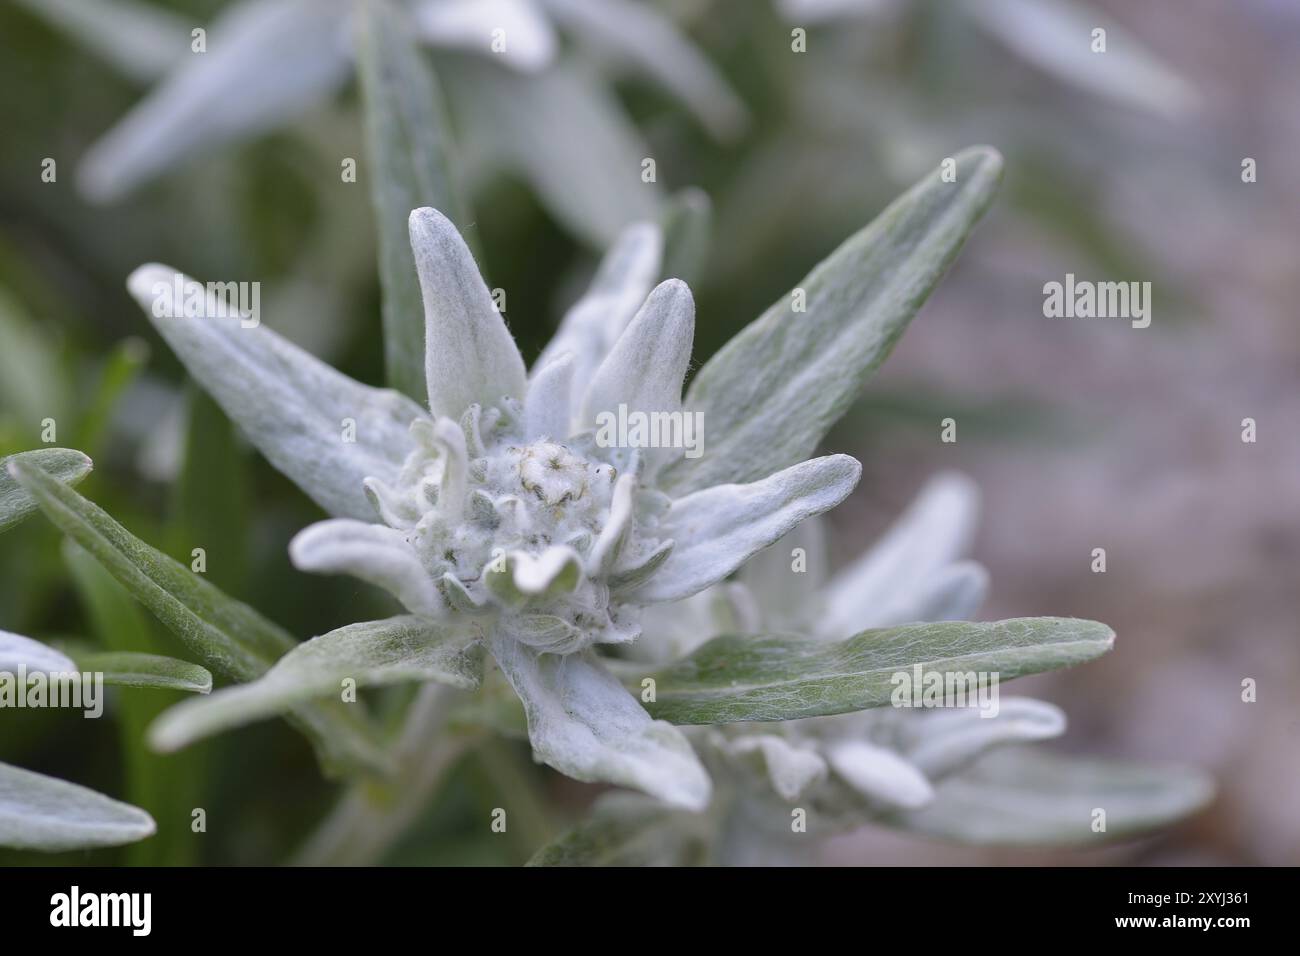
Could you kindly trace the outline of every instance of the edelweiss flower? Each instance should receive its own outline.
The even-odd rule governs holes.
[[[976,612],[987,590],[987,573],[974,561],[960,560],[973,534],[977,515],[977,489],[965,476],[946,474],[934,478],[888,532],[848,567],[827,580],[819,523],[810,520],[745,565],[735,582],[719,585],[687,601],[651,612],[646,639],[633,650],[642,659],[673,660],[723,632],[808,634],[814,640],[840,640],[864,630],[920,621],[966,620]],[[918,809],[936,798],[933,784],[997,745],[1056,737],[1065,730],[1065,715],[1053,705],[1025,698],[1002,698],[997,715],[986,719],[974,708],[916,712],[887,708],[773,724],[735,724],[699,729],[697,739],[719,778],[747,780],[756,774],[781,801],[799,802],[846,829],[888,811]],[[761,803],[764,799],[751,781],[735,788],[744,800]],[[771,834],[789,831],[787,818],[780,814]],[[791,564],[795,554],[805,570],[793,574]]]
[[[640,635],[640,607],[687,598],[722,580],[801,521],[835,506],[853,489],[861,470],[856,460],[839,454],[800,463],[753,483],[707,487],[674,499],[656,488],[656,478],[683,450],[607,447],[594,427],[604,412],[678,413],[693,338],[694,306],[687,285],[672,278],[645,294],[659,271],[661,237],[655,225],[632,226],[605,259],[588,294],[574,306],[530,374],[465,244],[452,224],[434,209],[419,209],[410,217],[410,235],[425,305],[428,409],[395,392],[368,388],[318,362],[264,327],[242,328],[238,316],[185,318],[173,269],[147,265],[132,275],[128,285],[181,359],[270,460],[335,517],[305,529],[290,545],[291,560],[302,570],[349,573],[391,591],[431,635],[457,633],[484,641],[524,704],[537,757],[577,779],[622,782],[679,805],[698,808],[709,800],[709,779],[678,729],[650,718],[592,651],[596,644],[627,644]]]

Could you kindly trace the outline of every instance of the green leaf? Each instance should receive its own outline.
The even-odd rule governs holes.
[[[248,489],[245,448],[236,440],[234,427],[213,398],[198,388],[192,386],[188,389],[183,464],[175,488],[176,533],[172,537],[177,553],[189,554],[194,547],[203,547],[205,554],[205,572],[218,587],[239,592],[245,582],[248,518]]]
[[[30,493],[53,524],[83,547],[208,666],[242,681],[253,680],[263,673],[281,656],[299,645],[288,633],[164,554],[133,536],[109,515],[29,461],[12,461],[8,466],[13,477]],[[389,766],[370,725],[356,709],[335,701],[333,705],[314,704],[295,711],[296,722],[312,739],[324,766],[331,772],[347,770],[387,771]]]
[[[475,626],[451,627],[408,615],[386,620],[349,625],[300,644],[257,681],[217,691],[209,699],[185,701],[163,714],[150,730],[150,742],[157,750],[169,752],[216,733],[282,713],[313,698],[338,695],[349,679],[358,687],[389,685],[409,681],[436,681],[464,689],[477,688],[482,676],[482,649]]]
[[[134,687],[149,687],[208,694],[212,688],[212,674],[203,667],[165,656],[145,653],[108,651],[102,652],[76,653],[74,658],[80,670],[88,672],[103,672],[105,684]]]
[[[634,676],[626,666],[622,670],[638,688],[644,676],[654,677],[657,701],[645,704],[651,715],[680,725],[783,720],[850,712],[890,704],[898,685],[891,679],[901,671],[913,677],[916,664],[925,672],[997,672],[1000,681],[1080,663],[1100,656],[1112,647],[1115,634],[1102,623],[1070,618],[1022,618],[990,623],[954,622],[920,623],[863,632],[843,642],[827,642],[792,636],[729,635],[714,638],[690,655],[655,673]]]
[[[99,0],[91,4],[80,0],[18,0],[26,7],[91,51],[128,78],[142,82],[153,81],[189,52],[191,22],[157,5],[129,0]]]
[[[153,819],[144,811],[75,784],[0,763],[0,846],[47,851],[59,851],[121,845],[150,837],[156,829]]]
[[[422,402],[426,394],[424,310],[408,236],[408,218],[413,209],[430,206],[441,210],[466,234],[469,222],[453,177],[448,147],[449,134],[440,91],[417,43],[415,31],[407,16],[387,0],[367,0],[358,10],[358,66],[368,152],[373,168],[367,173],[378,226],[380,279],[382,284],[384,341],[389,384]]]
[[[711,242],[712,220],[712,204],[707,194],[696,188],[687,188],[673,195],[665,207],[661,218],[664,237],[664,260],[662,272],[663,278],[679,278],[693,285],[703,273]]]
[[[90,458],[78,451],[60,448],[51,448],[19,453],[0,459],[0,533],[18,524],[38,507],[33,497],[17,482],[10,469],[13,463],[26,462],[34,464],[58,481],[74,484],[79,482],[91,472],[93,464]]]
[[[119,694],[114,711],[123,766],[123,798],[165,823],[161,832],[153,839],[133,845],[126,853],[127,865],[188,865],[200,858],[204,836],[193,833],[189,826],[169,826],[170,821],[188,820],[193,807],[202,805],[201,794],[207,781],[206,762],[209,754],[199,749],[180,756],[163,757],[150,751],[145,743],[146,727],[167,707],[174,703],[177,693],[165,692]],[[113,651],[154,653],[163,650],[158,629],[128,592],[88,553],[68,537],[63,539],[63,556],[94,636],[104,648]]]
[[[586,820],[537,851],[527,865],[536,867],[605,866],[664,866],[690,864],[700,857],[699,833],[701,817],[675,810],[659,802],[630,794],[613,794],[600,799]]]
[[[1203,808],[1213,798],[1214,784],[1206,774],[1192,768],[1150,765],[1113,759],[1064,757],[1029,747],[1015,747],[991,753],[966,770],[941,782],[932,805],[883,821],[907,830],[970,844],[1014,846],[1090,846],[1137,837],[1156,828],[1170,825]],[[1093,831],[1094,809],[1105,809],[1105,832]]]
[[[118,403],[146,365],[150,354],[149,344],[140,338],[131,336],[118,343],[104,360],[87,409],[83,415],[78,433],[78,443],[96,456],[103,451],[113,416],[118,410]]]
[[[666,490],[676,495],[724,483],[754,481],[809,457],[832,424],[845,413],[871,374],[881,364],[957,254],[967,235],[989,206],[1001,176],[1002,158],[989,147],[975,147],[956,155],[956,182],[943,182],[938,167],[822,262],[788,295],[779,300],[714,355],[695,378],[682,405],[690,411],[703,413],[710,436],[710,452],[696,459],[680,459],[662,475]],[[799,290],[803,292],[805,312],[794,311]]]
[[[32,437],[41,429],[44,418],[54,419],[63,428],[72,399],[72,384],[61,357],[57,339],[51,333],[50,324],[38,322],[5,289],[0,289],[0,339],[5,345],[0,351],[0,420],[12,417],[23,436]]]

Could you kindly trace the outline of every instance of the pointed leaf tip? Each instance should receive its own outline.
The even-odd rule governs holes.
[[[412,211],[407,224],[421,289],[426,320],[426,374],[430,407],[434,414],[458,419],[471,406],[500,407],[503,396],[523,401],[526,391],[525,364],[469,249],[454,224],[435,208],[423,207]]]

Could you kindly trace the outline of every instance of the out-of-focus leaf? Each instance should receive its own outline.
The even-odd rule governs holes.
[[[140,338],[132,336],[119,343],[105,359],[90,403],[83,416],[79,433],[79,443],[90,451],[93,456],[101,453],[111,419],[117,408],[118,401],[135,380],[147,362],[150,352],[147,342]]]
[[[89,474],[93,466],[91,459],[77,450],[58,448],[49,448],[20,453],[0,459],[0,532],[12,527],[22,521],[37,508],[37,503],[27,490],[19,484],[9,469],[12,464],[26,461],[37,466],[57,480],[72,484],[76,484]]]
[[[206,753],[199,750],[165,758],[151,752],[145,742],[146,728],[179,694],[162,692],[120,694],[114,709],[124,766],[125,798],[164,824],[157,838],[133,845],[125,854],[129,865],[185,865],[196,861],[204,836],[175,823],[189,820],[194,807],[201,805],[200,794],[204,788]],[[157,631],[140,606],[96,560],[70,538],[63,539],[63,557],[89,622],[91,633],[110,651],[135,653],[159,651]]]
[[[976,24],[1024,59],[1065,81],[1083,89],[1168,116],[1179,116],[1193,107],[1198,97],[1190,85],[1118,24],[1091,7],[1066,0],[962,0],[962,9]],[[1093,52],[1093,30],[1105,29],[1105,52]]]
[[[29,672],[52,673],[68,673],[76,670],[75,663],[61,651],[22,635],[0,630],[0,672],[17,672],[21,667]]]
[[[957,622],[920,623],[863,632],[840,643],[785,636],[729,635],[715,638],[685,658],[657,672],[630,676],[637,687],[644,676],[655,679],[656,700],[645,705],[652,716],[682,724],[785,720],[842,713],[890,704],[898,686],[893,676],[903,672],[915,683],[917,665],[924,674],[997,673],[999,681],[1083,663],[1111,649],[1115,634],[1102,623],[1070,618],[1021,618],[989,623]]]
[[[614,794],[603,797],[590,812],[587,819],[537,851],[527,865],[540,867],[591,866],[667,866],[688,864],[699,855],[698,817],[672,809],[660,802],[629,794]]]
[[[78,170],[79,186],[89,199],[110,203],[201,150],[225,146],[294,119],[296,114],[340,85],[348,74],[348,53],[341,25],[348,6],[338,0],[245,0],[229,7],[207,30],[205,52],[191,52],[187,46],[173,70],[150,94],[91,147]]]
[[[545,68],[553,59],[558,43],[552,26],[532,0],[416,0],[413,12],[414,23],[422,36],[438,46],[456,47],[495,59],[505,66],[527,73]]]
[[[89,49],[124,75],[140,82],[150,81],[161,75],[190,51],[190,26],[180,17],[157,5],[122,0],[17,0],[21,4]]]
[[[209,582],[130,534],[104,511],[29,462],[13,461],[9,466],[16,479],[32,495],[51,522],[76,541],[210,667],[241,680],[253,680],[266,671],[280,656],[298,646],[291,636],[246,605],[230,597]],[[336,702],[307,704],[294,712],[298,723],[314,741],[323,764],[330,771],[354,770],[385,771],[389,767],[368,721],[354,708]]]
[[[185,701],[165,713],[150,730],[150,744],[162,751],[174,751],[213,734],[285,712],[314,698],[340,694],[348,680],[356,687],[381,686],[410,681],[435,681],[466,689],[477,687],[482,674],[482,650],[476,628],[444,626],[411,615],[346,626],[300,644],[257,681],[221,690],[202,701]]]
[[[0,846],[51,852],[121,845],[150,837],[156,829],[153,819],[144,811],[78,785],[0,763]]]
[[[611,96],[583,65],[566,60],[539,74],[522,76],[466,55],[440,75],[448,90],[471,162],[511,170],[526,178],[550,213],[574,234],[597,250],[608,247],[627,223],[657,219],[661,200],[658,185],[642,181],[642,161],[652,157],[648,148]]]
[[[33,438],[41,431],[44,419],[53,419],[60,431],[71,427],[67,415],[71,402],[71,384],[60,362],[56,346],[16,300],[0,290],[0,371],[0,420],[13,415],[21,429],[20,433]]]
[[[419,401],[426,396],[424,311],[408,234],[408,219],[413,209],[430,206],[449,216],[464,236],[470,223],[452,171],[447,126],[439,88],[415,41],[412,26],[405,14],[386,0],[370,0],[360,5],[358,19],[359,82],[363,102],[368,153],[373,169],[366,171],[379,233],[385,353],[389,383]]]
[[[703,415],[710,438],[710,453],[694,459],[679,459],[662,477],[676,494],[724,483],[753,481],[809,457],[830,426],[849,408],[865,381],[882,362],[958,252],[964,240],[989,205],[1001,176],[1002,158],[989,147],[973,147],[955,156],[956,182],[944,182],[938,167],[821,263],[788,295],[782,298],[719,351],[696,376],[682,405]]]
[[[970,844],[1017,846],[1090,846],[1136,837],[1160,827],[1171,825],[1203,808],[1213,796],[1214,784],[1204,773],[1190,768],[1157,766],[1121,760],[1063,757],[1026,746],[996,751],[938,785],[936,798],[929,806],[884,821],[911,831]],[[1095,810],[1105,810],[1105,831],[1094,831]]]
[[[248,486],[245,467],[247,456],[245,447],[236,440],[234,427],[214,399],[196,387],[188,389],[182,468],[175,486],[176,549],[179,554],[190,554],[195,547],[202,547],[205,557],[205,573],[221,588],[239,592],[245,583],[248,518]]]
[[[664,236],[664,262],[662,272],[664,278],[679,278],[691,285],[702,273],[707,260],[711,240],[712,218],[712,205],[706,193],[699,189],[689,188],[676,193],[664,208],[662,225]]]
[[[731,140],[743,131],[748,121],[748,111],[725,79],[701,51],[652,5],[628,0],[541,0],[559,21],[592,45],[607,51],[618,65],[629,64],[661,85],[686,105],[715,138]]]

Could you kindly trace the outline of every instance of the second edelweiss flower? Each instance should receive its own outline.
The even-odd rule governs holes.
[[[412,212],[409,228],[425,306],[428,410],[396,392],[368,388],[317,362],[266,328],[239,328],[237,318],[186,319],[168,299],[174,270],[150,265],[134,273],[130,286],[180,357],[273,463],[336,517],[304,529],[290,545],[291,558],[302,570],[348,573],[389,590],[417,619],[482,638],[525,705],[533,748],[540,759],[578,779],[622,782],[684,806],[703,807],[710,791],[707,776],[679,730],[651,718],[600,662],[591,646],[632,642],[640,633],[640,607],[686,598],[722,580],[801,521],[835,506],[852,490],[861,472],[857,461],[842,455],[809,460],[749,484],[722,484],[672,498],[655,486],[658,476],[684,449],[617,447],[598,439],[597,423],[610,414],[679,412],[694,330],[694,304],[685,283],[672,278],[649,290],[659,270],[662,239],[655,225],[631,226],[607,256],[590,290],[571,310],[530,374],[465,244],[450,221],[433,209]],[[267,407],[264,377],[267,355],[281,357],[285,374],[276,408]],[[355,423],[355,442],[337,438],[347,419]]]

